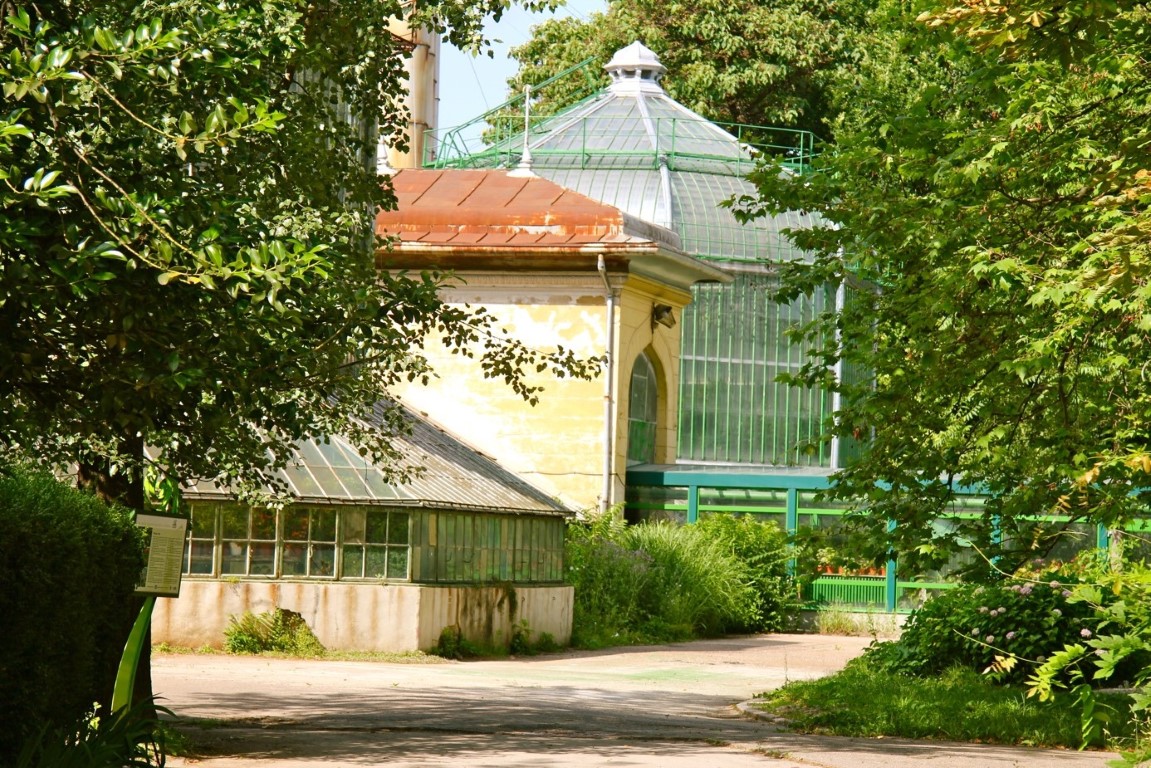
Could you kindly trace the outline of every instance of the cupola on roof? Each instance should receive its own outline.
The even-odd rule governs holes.
[[[746,177],[762,156],[756,148],[672,99],[660,84],[666,70],[655,53],[638,41],[616,52],[605,68],[612,83],[596,96],[557,115],[534,122],[527,136],[520,134],[465,157],[441,158],[436,167],[515,167],[528,149],[532,173],[644,220],[679,233],[685,253],[711,260],[758,263],[802,260],[807,257],[779,233],[781,229],[810,227],[811,216],[794,211],[742,224],[722,202],[757,192]],[[810,134],[782,132],[800,148],[810,149]],[[797,159],[798,149],[771,149]]]

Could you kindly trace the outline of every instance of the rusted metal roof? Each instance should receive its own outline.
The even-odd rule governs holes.
[[[405,417],[411,433],[393,436],[393,445],[402,457],[396,469],[410,477],[402,482],[393,479],[396,474],[365,459],[348,440],[340,436],[302,441],[295,446],[293,460],[276,477],[296,501],[318,503],[367,504],[529,514],[563,515],[570,511],[563,505],[412,411],[405,408]],[[201,482],[184,492],[185,498],[229,498],[233,493],[210,482]],[[384,414],[391,404],[381,401],[367,420],[368,425],[380,429],[388,429]]]
[[[618,243],[661,245],[679,250],[678,236],[670,230],[649,225],[612,206],[606,205],[533,175],[499,170],[402,170],[391,178],[398,201],[397,211],[381,211],[376,218],[377,233],[398,238],[403,243],[453,244],[462,246],[519,247],[530,248]]]
[[[376,220],[377,233],[393,239],[393,245],[377,253],[377,264],[381,269],[516,270],[551,271],[596,270],[599,256],[603,256],[608,271],[617,273],[636,272],[684,289],[699,281],[729,282],[728,274],[683,253],[677,233],[528,173],[500,170],[401,170],[392,177],[398,203],[396,210],[378,212]]]

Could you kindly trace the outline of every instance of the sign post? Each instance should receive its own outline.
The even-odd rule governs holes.
[[[178,597],[181,584],[185,543],[188,530],[188,517],[158,512],[136,514],[136,524],[146,530],[148,539],[145,550],[145,565],[135,592],[145,596],[144,604],[127,640],[121,659],[114,687],[111,711],[116,712],[130,706],[136,671],[148,632],[152,612],[157,596]]]

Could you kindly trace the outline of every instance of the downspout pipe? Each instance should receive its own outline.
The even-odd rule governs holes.
[[[602,514],[606,514],[612,505],[614,456],[615,442],[614,438],[615,428],[615,407],[613,385],[615,377],[614,317],[615,313],[616,295],[608,279],[604,255],[598,254],[597,268],[605,288],[606,312],[605,330],[606,334],[606,369],[604,403],[604,447],[602,476],[603,486],[601,494],[600,510]]]

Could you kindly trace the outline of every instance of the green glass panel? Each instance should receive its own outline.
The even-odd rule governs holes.
[[[364,560],[362,547],[356,546],[345,546],[343,549],[342,566],[342,576],[346,578],[359,578],[363,576],[363,568]]]
[[[341,514],[343,537],[343,541],[348,544],[360,544],[365,543],[366,512],[362,510],[358,510],[344,509]]]
[[[312,545],[312,551],[310,563],[309,576],[329,577],[334,575],[335,559],[335,545],[327,546],[326,545]]]
[[[408,579],[408,552],[406,548],[389,548],[387,556],[387,577],[391,579]]]
[[[274,575],[275,553],[276,545],[271,542],[253,542],[251,545],[251,570],[248,572],[252,575]]]
[[[371,511],[367,513],[366,542],[371,543],[386,543],[387,539],[387,532],[388,512]]]
[[[405,545],[409,543],[409,524],[410,514],[403,512],[391,512],[389,515],[388,536],[387,540],[389,544],[401,544]]]
[[[284,576],[302,576],[307,574],[307,545],[303,543],[286,543],[283,548],[283,553],[281,563],[281,571]]]
[[[267,540],[274,540],[276,537],[276,512],[271,510],[256,509],[252,511],[252,539]]]
[[[338,467],[333,471],[343,487],[347,490],[347,494],[353,497],[363,497],[367,494],[366,490],[367,486],[363,471],[344,467]]]
[[[237,507],[225,507],[221,512],[221,525],[222,539],[248,539],[248,510]]]
[[[195,506],[191,508],[191,536],[194,538],[212,538],[214,535],[216,511],[216,507],[212,505],[210,506]]]
[[[306,466],[296,465],[290,465],[284,469],[285,474],[297,493],[302,496],[317,497],[323,495],[323,491]]]
[[[284,512],[284,531],[283,536],[286,541],[308,541],[309,517],[309,513],[307,510],[295,509],[289,509]]]
[[[230,541],[223,544],[221,570],[221,574],[243,575],[247,573],[247,558],[248,546],[247,542]]]
[[[336,522],[337,516],[336,511],[332,510],[314,510],[312,513],[312,531],[311,536],[313,541],[321,541],[328,542],[335,541]]]
[[[749,464],[784,465],[828,465],[825,448],[817,442],[830,399],[824,392],[799,390],[775,381],[778,376],[798,372],[807,360],[805,350],[790,343],[787,331],[811,320],[826,307],[827,298],[819,292],[813,300],[801,299],[790,305],[778,305],[770,300],[777,281],[773,276],[753,273],[738,275],[733,285],[697,285],[694,302],[685,309],[681,369],[679,459]]]
[[[214,544],[210,542],[198,541],[193,541],[190,545],[190,563],[186,572],[199,575],[208,575],[212,573]]]
[[[387,548],[383,546],[368,546],[364,548],[364,575],[370,578],[386,578],[387,572]]]

